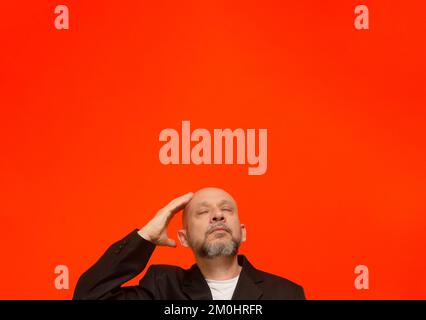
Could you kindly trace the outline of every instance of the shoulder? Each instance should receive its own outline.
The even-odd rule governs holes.
[[[259,275],[263,280],[262,286],[269,292],[274,295],[282,295],[287,298],[294,299],[306,299],[303,287],[299,284],[286,278],[260,270],[256,270],[259,274]]]
[[[148,274],[153,275],[157,278],[178,278],[182,277],[185,271],[186,270],[176,265],[160,264],[154,264],[149,267],[147,271],[147,276]]]

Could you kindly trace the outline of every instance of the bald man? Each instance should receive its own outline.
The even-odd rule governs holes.
[[[230,194],[219,188],[204,188],[194,193],[190,192],[173,200],[163,208],[140,230],[135,230],[119,241],[112,245],[94,265],[80,277],[74,292],[74,299],[132,299],[227,300],[246,300],[267,299],[298,300],[305,299],[304,291],[301,286],[287,279],[258,270],[252,266],[244,255],[238,255],[238,250],[242,242],[246,241],[246,227],[240,223],[236,202]],[[182,246],[190,248],[194,254],[196,263],[188,270],[169,265],[151,265],[137,286],[121,286],[144,270],[156,246],[176,247],[176,242],[168,237],[167,227],[174,216],[183,209],[182,229],[178,231],[178,238]]]

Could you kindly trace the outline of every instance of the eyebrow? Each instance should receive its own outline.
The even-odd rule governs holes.
[[[230,201],[225,199],[221,201],[220,200],[219,205],[228,204],[232,206],[234,206],[234,204]]]

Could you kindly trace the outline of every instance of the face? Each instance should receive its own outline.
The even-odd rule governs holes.
[[[219,256],[229,256],[236,255],[241,242],[245,241],[246,237],[246,231],[244,225],[240,224],[236,202],[228,193],[221,189],[215,188],[205,188],[196,192],[191,200],[184,209],[183,221],[184,229],[178,232],[179,239],[184,246],[191,247],[195,254],[200,257],[213,258]]]

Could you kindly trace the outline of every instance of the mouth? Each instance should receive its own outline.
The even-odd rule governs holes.
[[[229,231],[227,229],[223,228],[217,228],[213,229],[210,233],[211,234],[218,232],[225,232],[229,233]]]

